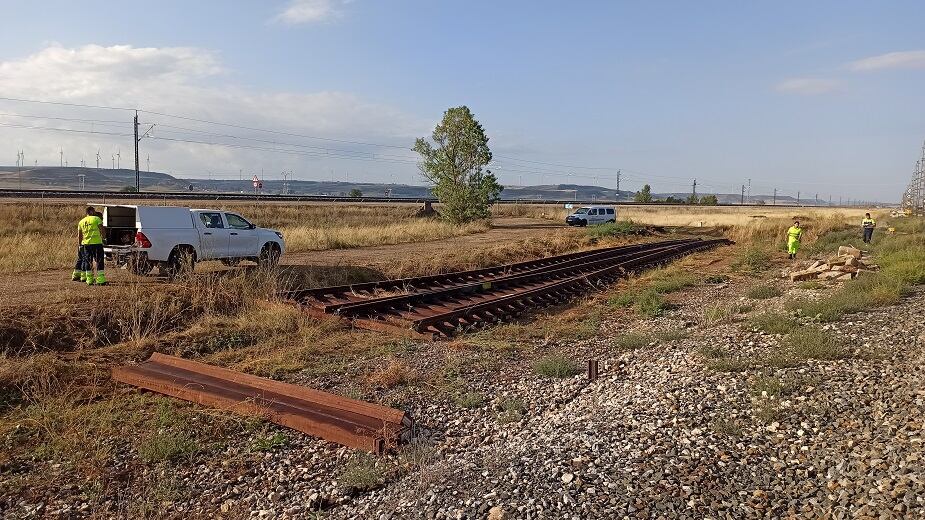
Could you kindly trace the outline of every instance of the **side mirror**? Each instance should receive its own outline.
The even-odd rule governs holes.
[[[253,230],[254,229],[257,227],[256,225],[251,223],[250,225],[249,223],[249,229]]]

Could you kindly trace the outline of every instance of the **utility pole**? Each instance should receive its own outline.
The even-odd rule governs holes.
[[[839,198],[839,206],[842,206],[843,204],[843,198],[841,195]]]
[[[135,189],[136,193],[140,192],[140,183],[139,160],[139,130],[138,113],[136,109],[133,120],[134,138],[134,148],[135,170]]]
[[[63,148],[61,148],[59,152],[60,156],[60,161],[59,165],[63,167],[64,165],[63,152]]]
[[[801,204],[800,203],[800,191],[798,191],[797,194],[797,205]]]
[[[96,156],[96,168],[98,171],[100,167],[99,163],[100,161],[100,150],[98,149]]]
[[[828,206],[830,206],[831,208],[832,202],[832,196],[830,193],[828,201]]]
[[[697,183],[696,179],[693,180],[692,189],[692,200],[696,200],[697,196],[696,188],[697,184]]]
[[[622,170],[618,168],[616,179],[616,184],[617,198],[619,199],[620,193],[619,195],[620,189],[621,174]]]
[[[773,200],[772,205],[776,205],[777,192],[777,188],[774,188]]]
[[[148,153],[146,158],[147,162],[147,171],[150,172],[150,156]]]
[[[747,196],[749,204],[751,204],[752,201],[751,196],[751,180],[750,178],[748,179]]]
[[[741,188],[741,194],[740,201],[740,205],[744,205],[745,201],[745,185],[743,184]]]

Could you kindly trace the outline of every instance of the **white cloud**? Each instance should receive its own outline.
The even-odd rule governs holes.
[[[348,0],[290,0],[283,11],[277,15],[275,19],[282,22],[295,25],[297,24],[314,23],[326,21],[338,17],[342,15],[342,7],[350,1]]]
[[[830,93],[838,91],[839,83],[837,80],[821,78],[790,78],[779,83],[774,87],[778,92],[803,95],[817,95]]]
[[[5,97],[44,100],[83,104],[130,107],[244,126],[354,141],[385,143],[410,147],[415,136],[426,135],[432,123],[386,105],[368,102],[351,93],[332,91],[310,92],[278,92],[256,91],[229,84],[223,68],[215,54],[198,48],[141,48],[123,45],[106,47],[93,44],[73,49],[54,45],[19,60],[0,62],[0,93]],[[102,149],[103,161],[108,166],[110,155],[122,150],[123,167],[132,147],[132,137],[10,128],[11,124],[130,134],[132,113],[51,105],[26,104],[0,100],[0,142],[9,143],[9,149],[25,149],[28,164],[58,164],[58,147],[63,147],[70,166],[79,164],[81,158],[94,165],[97,147]],[[413,165],[314,157],[147,139],[142,142],[142,166],[146,155],[151,154],[152,169],[199,177],[208,171],[237,174],[238,168],[276,171],[293,168],[297,178],[330,178],[330,168],[369,172],[370,178],[388,178],[388,172],[414,169]],[[324,149],[411,156],[408,152],[248,131],[141,113],[141,123],[155,123],[154,137],[217,141],[276,148],[281,146],[268,143],[256,143],[201,133],[208,132],[292,143],[303,146],[300,150],[323,153]],[[63,121],[55,117],[113,120],[118,123]],[[4,114],[31,114],[42,118],[19,118]],[[183,131],[166,125],[193,129],[199,132]]]
[[[925,50],[913,50],[887,53],[858,60],[848,64],[848,68],[853,71],[862,72],[889,69],[910,69],[925,68]]]

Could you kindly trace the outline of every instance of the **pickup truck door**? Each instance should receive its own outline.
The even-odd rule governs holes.
[[[196,224],[201,237],[200,260],[225,258],[229,256],[230,235],[230,231],[223,220],[222,213],[218,212],[198,212]]]
[[[238,258],[251,257],[256,257],[259,253],[259,238],[257,229],[252,224],[242,217],[233,213],[225,213],[226,220],[230,229],[230,256]]]

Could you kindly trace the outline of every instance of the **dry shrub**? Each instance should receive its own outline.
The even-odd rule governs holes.
[[[0,355],[19,356],[45,351],[70,352],[128,341],[139,343],[169,332],[180,330],[207,316],[233,316],[259,299],[273,298],[280,283],[274,272],[255,270],[195,275],[178,283],[161,286],[153,292],[148,284],[132,283],[99,293],[99,300],[73,299],[50,306],[25,307],[4,309],[5,320],[0,324]]]
[[[367,379],[369,383],[377,387],[389,389],[415,381],[418,377],[416,372],[403,361],[392,357],[385,366],[381,367],[370,374]]]

